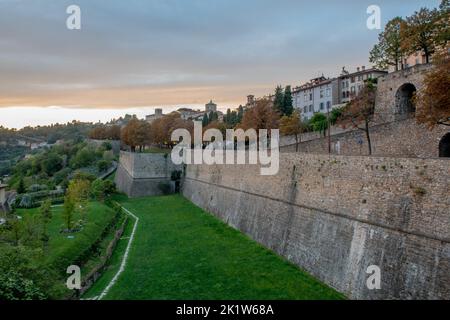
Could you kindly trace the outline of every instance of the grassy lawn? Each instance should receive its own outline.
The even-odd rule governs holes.
[[[131,249],[126,268],[108,294],[105,299],[339,299],[344,298],[341,294],[321,283],[305,272],[250,239],[194,205],[180,195],[133,199],[119,198],[122,205],[138,216],[140,220]],[[113,257],[111,266],[85,296],[91,297],[99,294],[117,270],[128,239],[124,239],[119,244]],[[129,234],[132,223],[129,223],[125,238]]]

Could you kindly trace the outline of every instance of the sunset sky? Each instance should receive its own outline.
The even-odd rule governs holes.
[[[374,3],[381,7],[383,24],[392,17],[409,15],[422,6],[434,7],[439,4],[439,0],[361,0],[297,1],[259,0],[129,0],[125,1],[101,0],[0,0],[0,125],[15,127],[31,124],[55,122],[42,116],[56,110],[65,110],[58,119],[62,122],[92,115],[92,121],[110,119],[113,115],[127,112],[126,108],[144,113],[156,106],[162,106],[168,110],[180,106],[202,106],[212,98],[221,108],[234,107],[244,102],[247,94],[263,95],[270,93],[277,84],[295,86],[317,75],[336,76],[345,65],[350,71],[361,65],[369,66],[368,52],[376,41],[379,31],[366,29],[367,7]],[[82,30],[67,30],[66,25],[66,7],[74,3],[81,7]],[[33,112],[52,105],[38,118]],[[104,109],[93,114],[92,109]],[[84,108],[91,111],[82,115]],[[16,107],[34,107],[25,109]]]

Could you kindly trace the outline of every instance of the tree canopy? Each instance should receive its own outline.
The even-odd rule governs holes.
[[[402,62],[403,58],[403,50],[401,44],[401,39],[400,32],[401,26],[405,21],[400,17],[396,17],[389,21],[386,26],[384,31],[379,34],[378,38],[378,42],[373,48],[370,53],[370,62],[375,63],[376,66],[381,69],[386,69],[390,66],[394,67],[396,71],[399,70],[399,66],[403,66]]]
[[[422,123],[432,128],[439,124],[444,125],[450,125],[450,58],[448,54],[443,54],[434,59],[435,68],[431,69],[424,77],[424,86],[415,96],[414,101],[416,105],[416,119],[418,123]]]

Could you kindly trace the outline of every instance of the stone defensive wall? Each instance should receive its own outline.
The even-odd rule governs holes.
[[[116,174],[115,180],[118,190],[125,193],[130,197],[136,197],[152,195],[158,195],[162,194],[159,185],[170,181],[171,173],[175,170],[181,170],[183,167],[174,165],[171,160],[170,154],[144,153],[137,153],[122,151],[121,150],[119,163]]]
[[[429,64],[422,64],[388,74],[378,79],[375,107],[374,120],[370,128],[370,133],[372,148],[372,155],[381,156],[390,156],[419,157],[423,158],[438,157],[439,153],[439,146],[445,135],[450,132],[449,126],[438,126],[431,130],[422,125],[417,124],[415,118],[415,108],[412,101],[413,94],[422,89],[424,75],[433,67]],[[344,129],[338,126],[333,126],[331,130],[331,153],[339,155],[368,155],[368,142],[364,131],[350,128]],[[302,135],[297,149],[301,152],[328,154],[328,138],[316,132],[309,132]],[[294,137],[283,137],[280,142],[282,152],[296,152],[295,141]]]
[[[423,158],[438,157],[439,153],[439,145],[441,140],[450,130],[444,126],[438,126],[431,130],[422,125],[417,124],[414,118],[409,118],[375,125],[370,128],[370,134],[372,149],[372,155],[379,156],[406,157],[418,157]],[[368,155],[368,145],[365,132],[361,130],[343,130],[339,128],[335,128],[330,136],[331,144],[331,153],[338,155]],[[303,135],[298,147],[298,151],[312,153],[328,154],[328,138],[318,133],[313,132]],[[280,140],[280,152],[296,152],[295,140],[293,137],[282,137]]]
[[[309,272],[319,279],[353,299],[450,299],[450,160],[444,159],[396,158],[322,155],[301,153],[281,153],[280,158],[280,172],[274,176],[261,176],[259,165],[187,165],[182,194],[194,203],[218,217],[225,222]],[[366,269],[374,264],[381,269],[381,288],[369,290],[365,283],[370,275]]]

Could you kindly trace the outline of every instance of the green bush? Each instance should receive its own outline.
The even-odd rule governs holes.
[[[56,290],[55,285],[56,276],[53,270],[39,264],[37,260],[42,258],[42,250],[29,248],[21,246],[15,247],[14,246],[0,246],[0,300],[37,300],[50,298],[54,298]]]
[[[104,160],[101,160],[97,162],[97,168],[99,172],[104,172],[110,167],[110,163],[108,161]]]
[[[158,184],[158,189],[165,195],[171,194],[172,193],[172,189],[170,183],[168,182],[161,182],[159,183]]]
[[[75,169],[84,167],[88,166],[95,161],[96,157],[96,155],[95,150],[89,147],[84,147],[84,148],[80,150],[76,153],[75,157],[71,159],[70,163],[71,167]]]

